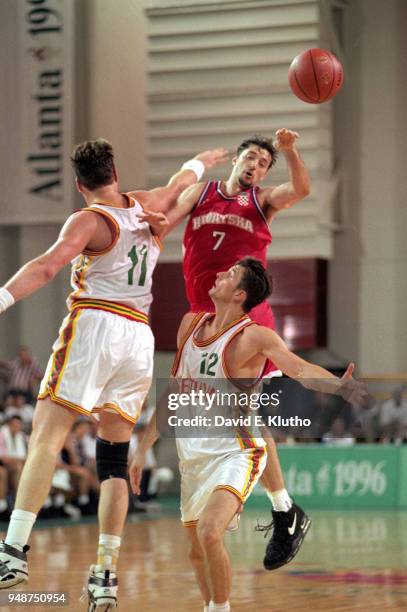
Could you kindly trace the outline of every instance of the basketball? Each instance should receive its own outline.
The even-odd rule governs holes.
[[[294,58],[290,66],[288,73],[288,78],[291,89],[296,96],[303,101],[312,104],[319,104],[327,101],[333,98],[338,93],[342,86],[343,82],[343,69],[342,65],[335,55],[329,51],[317,48],[312,48],[301,53]]]

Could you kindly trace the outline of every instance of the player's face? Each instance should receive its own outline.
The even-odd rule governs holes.
[[[266,150],[256,145],[250,145],[249,148],[242,151],[239,157],[233,159],[234,168],[233,172],[237,177],[239,183],[242,188],[246,189],[261,182],[266,176],[268,172],[272,158],[271,154]]]
[[[209,292],[210,297],[223,302],[231,302],[234,296],[240,294],[243,290],[238,288],[243,274],[243,270],[239,265],[235,265],[225,271],[217,273],[217,275],[215,283]]]

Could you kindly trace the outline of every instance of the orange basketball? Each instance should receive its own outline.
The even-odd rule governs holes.
[[[343,83],[343,68],[341,64],[334,54],[326,50],[317,48],[312,48],[301,53],[295,57],[290,66],[288,73],[288,78],[290,86],[293,92],[297,97],[305,102],[313,104],[317,104],[325,102],[333,98],[341,88]]]

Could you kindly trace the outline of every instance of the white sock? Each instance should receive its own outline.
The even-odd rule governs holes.
[[[0,512],[4,512],[8,507],[7,500],[5,499],[0,499]]]
[[[293,503],[286,489],[282,489],[275,491],[271,492],[267,491],[267,495],[272,503],[274,511],[279,511],[286,512],[291,509]]]
[[[6,544],[17,547],[21,547],[21,548],[27,544],[32,528],[36,519],[37,515],[31,512],[18,509],[14,509],[12,513],[5,541]]]
[[[209,612],[209,605],[206,605],[205,603],[204,608],[204,612]]]
[[[115,573],[121,544],[121,537],[107,534],[99,534],[99,541],[97,563],[97,571],[102,571],[106,569],[109,569]]]
[[[89,495],[85,494],[80,494],[78,498],[78,504],[81,505],[86,505],[88,504],[90,500]]]
[[[209,612],[230,612],[230,606],[229,601],[227,601],[221,604],[217,604],[212,601],[211,601],[209,605]]]

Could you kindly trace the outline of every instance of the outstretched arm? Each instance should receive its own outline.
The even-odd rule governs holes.
[[[342,378],[338,378],[324,368],[303,359],[291,352],[281,338],[273,331],[261,326],[254,330],[255,336],[255,343],[261,354],[273,361],[278,368],[285,374],[301,383],[306,388],[330,394],[338,394],[351,403],[356,405],[365,402],[368,394],[364,384],[353,379],[354,364],[350,363]]]
[[[182,193],[178,198],[175,205],[167,212],[168,226],[164,229],[163,236],[165,236],[169,233],[187,217],[191,213],[198,201],[205,187],[205,183],[200,182],[191,186]]]
[[[158,187],[149,191],[135,191],[131,193],[141,204],[150,210],[156,212],[162,212],[166,213],[176,203],[177,199],[183,191],[192,185],[195,185],[202,175],[204,171],[214,166],[225,162],[228,157],[228,151],[223,148],[219,148],[199,153],[192,161],[197,161],[202,170],[199,176],[195,170],[181,168],[177,173],[172,176],[166,186],[162,187]]]
[[[276,213],[281,209],[290,207],[295,203],[301,200],[310,193],[310,178],[306,167],[296,147],[296,141],[299,136],[297,132],[295,132],[284,128],[276,131],[277,139],[275,143],[276,148],[283,152],[287,163],[290,181],[282,184],[276,187],[265,190],[265,198],[263,208],[267,219],[271,220]]]
[[[97,228],[97,216],[83,212],[72,214],[65,223],[56,242],[43,254],[25,264],[0,290],[0,295],[4,288],[12,297],[14,301],[20,300],[35,292],[52,280],[61,269],[85,249]],[[0,301],[0,312],[6,309],[1,307]]]

